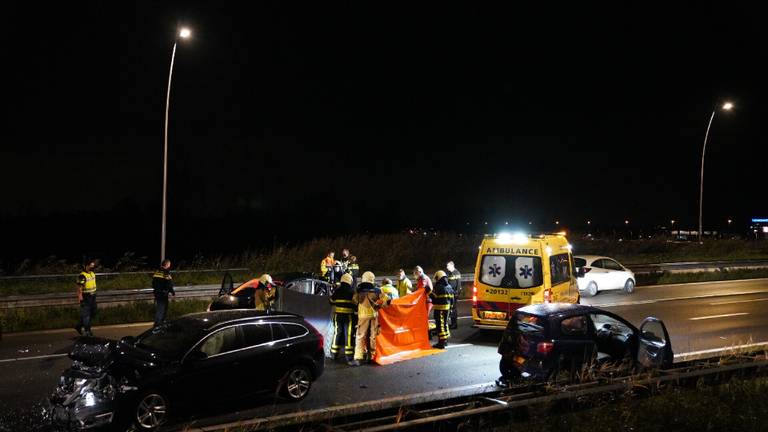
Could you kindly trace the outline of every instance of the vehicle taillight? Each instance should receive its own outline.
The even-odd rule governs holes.
[[[541,342],[537,344],[537,352],[542,354],[547,355],[552,351],[554,347],[554,343],[552,342]]]
[[[552,299],[552,294],[551,289],[546,289],[544,292],[544,303],[551,303]]]
[[[473,304],[476,304],[477,300],[477,286],[475,285],[473,285],[472,294],[473,294],[472,297]]]
[[[591,271],[592,268],[588,267],[583,267],[584,272],[585,274]]]
[[[317,337],[318,339],[318,351],[323,351],[324,349],[324,336],[313,326],[309,325],[308,327],[310,328]]]

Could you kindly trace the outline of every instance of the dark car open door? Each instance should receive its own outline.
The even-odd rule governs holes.
[[[227,272],[224,276],[221,284],[221,288],[219,292],[219,296],[225,295],[229,295],[233,290],[233,279],[231,275]]]
[[[638,363],[645,368],[667,368],[671,366],[673,362],[673,353],[668,332],[663,322],[653,317],[650,317],[645,319],[640,327],[639,333],[639,340],[637,358]]]

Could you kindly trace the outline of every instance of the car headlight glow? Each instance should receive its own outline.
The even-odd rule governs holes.
[[[84,396],[84,406],[87,407],[91,407],[95,405],[96,401],[96,400],[95,396],[93,392],[87,392]]]

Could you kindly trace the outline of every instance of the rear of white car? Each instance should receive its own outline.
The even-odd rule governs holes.
[[[603,256],[585,255],[574,256],[574,262],[577,272],[577,281],[580,292],[588,296],[595,296],[599,291],[623,289],[628,295],[634,291],[636,279],[633,272],[611,258]]]

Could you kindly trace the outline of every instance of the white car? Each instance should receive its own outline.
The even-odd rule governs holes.
[[[596,295],[598,291],[623,289],[625,293],[629,294],[633,292],[635,288],[635,277],[633,272],[625,267],[615,260],[604,256],[582,255],[580,256],[574,256],[574,262],[577,272],[577,281],[579,290],[590,296]]]

